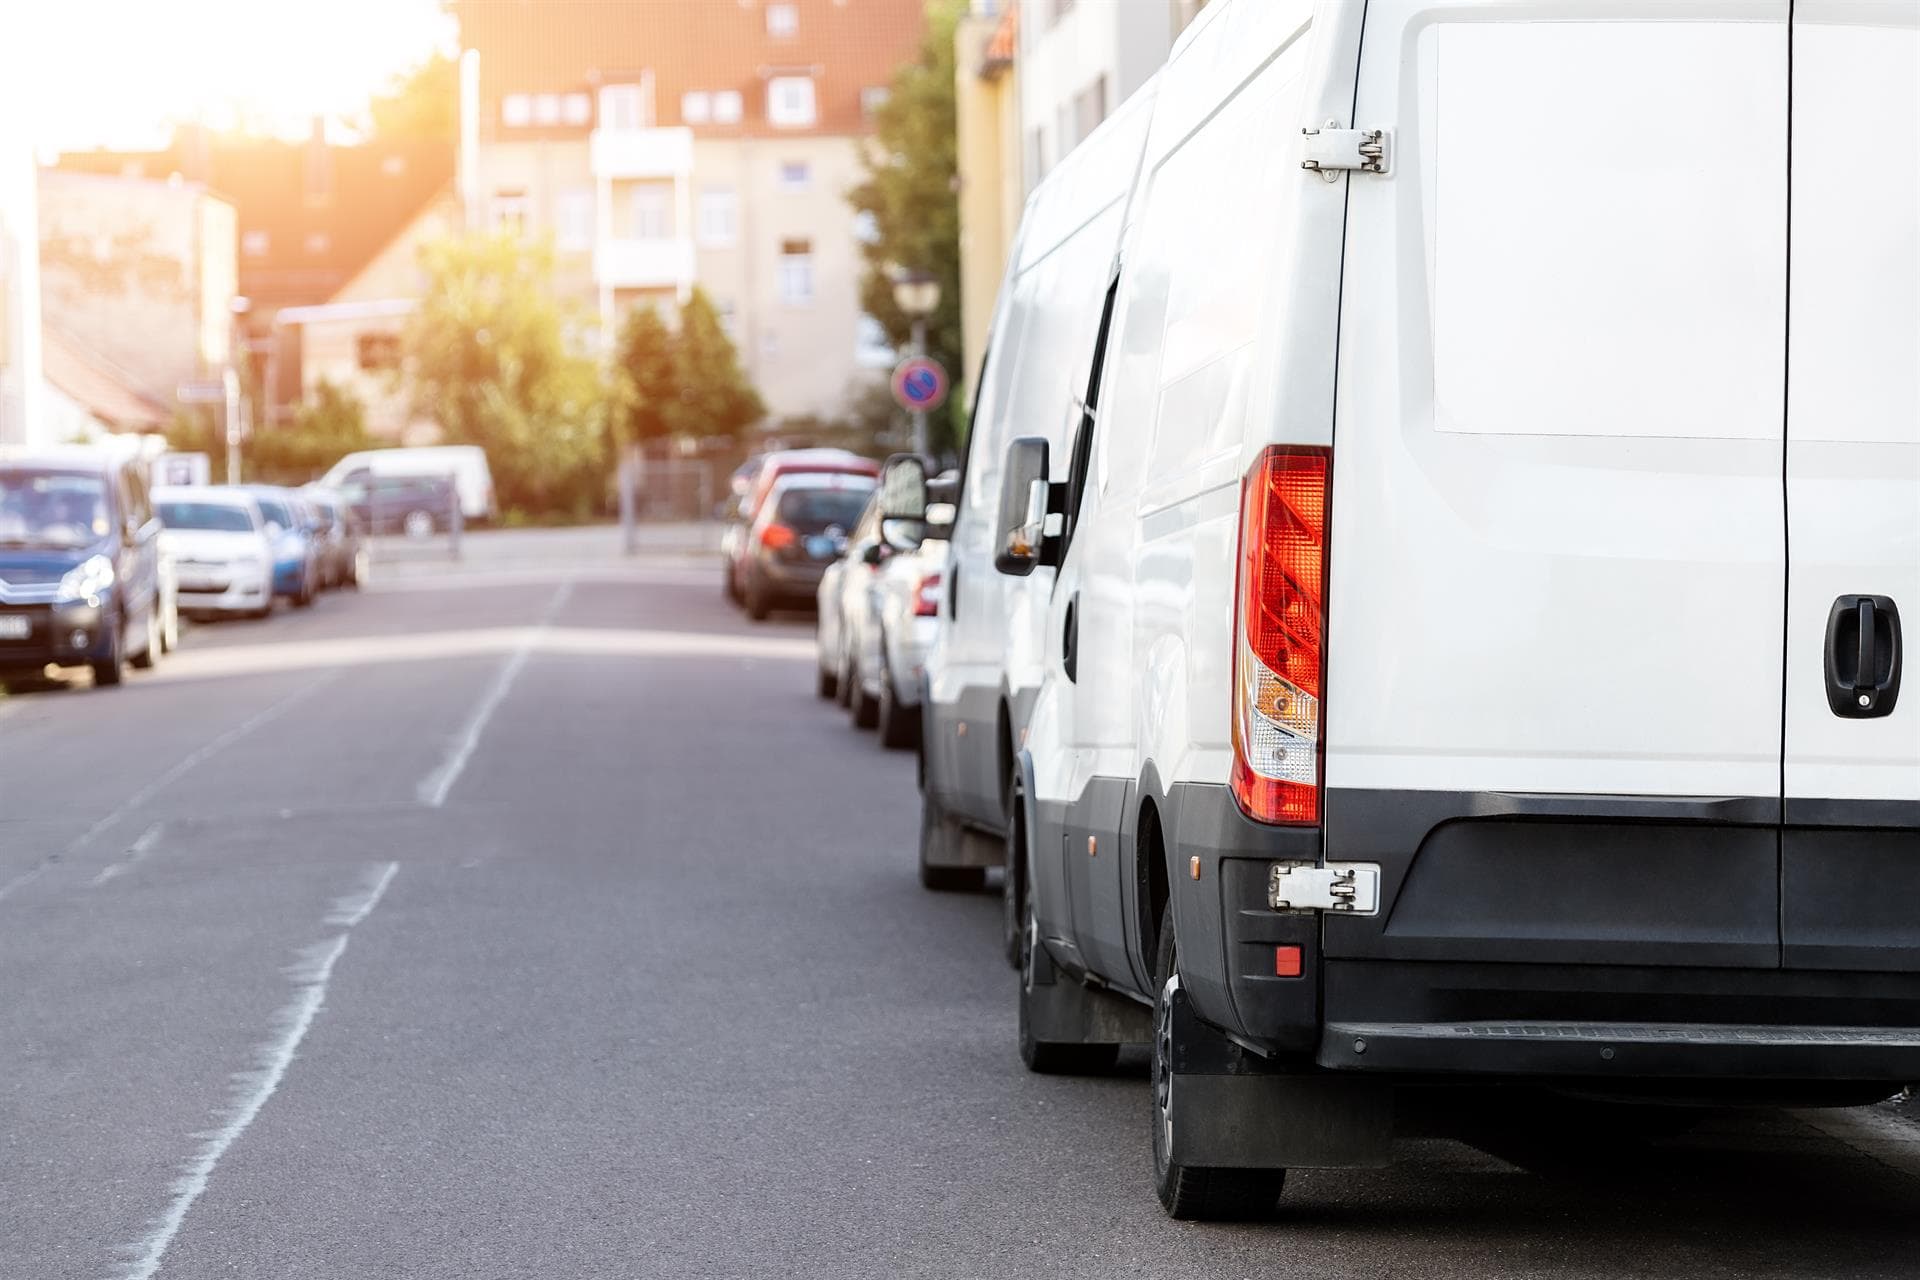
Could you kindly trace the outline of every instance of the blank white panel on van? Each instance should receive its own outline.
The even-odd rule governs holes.
[[[1399,182],[1421,181],[1431,192],[1435,414],[1442,430],[1516,434],[1760,438],[1776,436],[1783,360],[1778,324],[1785,297],[1785,72],[1782,28],[1763,22],[1443,22],[1420,32],[1422,115]],[[1753,270],[1754,262],[1780,263],[1781,270]]]

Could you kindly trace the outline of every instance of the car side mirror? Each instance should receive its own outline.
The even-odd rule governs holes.
[[[879,486],[879,503],[880,529],[882,538],[897,549],[911,551],[928,537],[929,486],[926,460],[916,454],[903,453],[891,456],[883,466]]]
[[[890,554],[891,549],[884,540],[868,543],[862,550],[860,556],[862,563],[870,567],[878,567],[883,564]]]
[[[1054,563],[1055,547],[1046,534],[1047,519],[1054,507],[1053,489],[1049,481],[1049,444],[1043,437],[1021,437],[1009,443],[995,537],[995,567],[1000,573],[1025,577],[1044,564]]]

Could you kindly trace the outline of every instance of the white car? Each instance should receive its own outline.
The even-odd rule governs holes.
[[[1385,1164],[1400,1083],[1499,1081],[1709,1104],[1756,1097],[1830,1107],[1875,1102],[1920,1076],[1920,696],[1901,697],[1901,604],[1920,610],[1920,305],[1920,112],[1913,111],[1920,8],[1911,4],[1440,0],[1215,0],[1183,35],[1167,66],[1125,221],[1120,265],[1063,483],[1044,437],[1011,443],[994,543],[1003,573],[1052,568],[1042,680],[1014,777],[1014,857],[1028,883],[1018,1027],[1022,1057],[1038,1072],[1099,1067],[1125,1042],[1149,1046],[1153,1184],[1173,1217],[1257,1216],[1272,1211],[1287,1170]],[[1713,145],[1674,156],[1644,143],[1679,121]],[[1515,106],[1541,147],[1515,149]]]
[[[224,487],[160,487],[152,491],[152,504],[164,527],[162,549],[171,561],[179,611],[189,614],[234,614],[263,617],[272,611],[273,599],[273,550],[266,521],[254,496],[243,489]]]
[[[876,728],[885,747],[918,749],[921,735],[920,692],[926,655],[932,641],[949,544],[944,538],[924,540],[917,548],[895,550],[866,581],[865,590],[851,593],[843,606],[848,648],[854,655],[851,708],[856,725]]]

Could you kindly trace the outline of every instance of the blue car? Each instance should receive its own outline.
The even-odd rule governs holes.
[[[162,652],[165,621],[161,574],[160,523],[152,509],[144,476],[134,460],[94,448],[0,454],[0,669],[35,672],[49,665],[91,668],[96,686],[119,685],[126,664],[151,668]]]
[[[311,604],[319,588],[321,548],[316,537],[318,522],[304,500],[294,491],[274,486],[248,485],[242,487],[254,496],[268,525],[267,530],[273,551],[273,591],[275,596],[286,598],[296,607],[305,607]]]

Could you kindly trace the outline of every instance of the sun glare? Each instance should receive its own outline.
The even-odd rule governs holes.
[[[24,95],[35,146],[43,151],[159,145],[183,122],[294,137],[304,133],[315,115],[348,122],[362,114],[368,97],[410,67],[453,44],[451,22],[434,0],[69,0],[60,4],[11,4],[0,18],[0,43],[11,44],[19,61],[13,86],[16,102]]]

